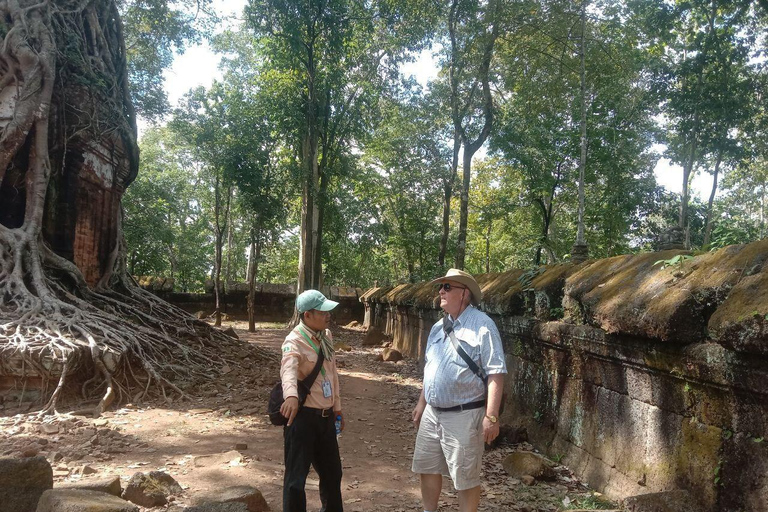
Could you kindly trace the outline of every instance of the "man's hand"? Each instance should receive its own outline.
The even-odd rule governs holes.
[[[339,411],[334,411],[334,422],[338,416],[342,417],[341,418],[341,427],[340,431],[343,432],[345,427],[345,423],[344,416],[341,410],[337,410]]]
[[[494,423],[490,421],[488,417],[483,418],[483,436],[485,444],[490,444],[498,437],[500,430],[498,422]]]
[[[280,411],[281,415],[288,419],[287,426],[291,425],[299,409],[298,397],[290,397],[286,398],[281,406]]]
[[[412,420],[417,429],[420,423],[421,418],[426,407],[426,402],[419,401],[415,407],[412,412]]]

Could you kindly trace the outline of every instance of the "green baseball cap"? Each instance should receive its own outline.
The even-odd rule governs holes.
[[[330,311],[338,306],[338,302],[326,298],[320,291],[314,290],[306,290],[299,295],[296,300],[296,307],[299,313],[302,313],[311,310]]]

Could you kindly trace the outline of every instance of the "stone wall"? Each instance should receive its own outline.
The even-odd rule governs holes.
[[[286,322],[290,320],[294,310],[296,294],[294,285],[285,284],[257,283],[256,290],[256,317],[258,322]],[[156,294],[165,300],[193,314],[201,311],[206,315],[212,314],[215,308],[215,300],[212,283],[205,293],[177,293],[172,291],[173,285],[170,279],[142,277],[136,278],[140,285]],[[353,320],[361,321],[365,310],[359,300],[362,290],[351,287],[325,287],[320,290],[329,298],[340,303],[333,313],[333,320],[338,325],[344,325]],[[248,288],[246,283],[229,283],[222,292],[222,311],[236,320],[247,320],[247,298]]]
[[[615,498],[674,489],[688,489],[703,503],[690,510],[758,512],[768,510],[768,262],[768,240],[695,256],[679,251],[622,256],[574,265],[559,265],[534,270],[476,275],[485,295],[480,308],[492,316],[502,333],[509,373],[505,383],[510,398],[502,418],[505,423],[526,427],[533,444],[549,455],[561,459],[596,488]],[[410,356],[421,358],[429,327],[440,317],[434,286],[422,283],[367,290],[363,295],[366,325],[379,327],[394,338],[394,346]],[[679,254],[691,257],[670,265],[663,264]]]

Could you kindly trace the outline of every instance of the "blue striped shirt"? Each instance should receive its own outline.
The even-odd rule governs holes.
[[[443,320],[441,319],[432,327],[427,341],[423,382],[425,397],[428,404],[435,407],[451,407],[485,399],[485,386],[482,380],[472,372],[453,346],[450,339],[443,333]],[[458,341],[467,354],[489,375],[507,373],[504,353],[499,331],[489,316],[470,305],[456,319],[453,326]]]

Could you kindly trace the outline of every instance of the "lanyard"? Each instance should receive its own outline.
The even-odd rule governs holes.
[[[317,354],[319,354],[319,349],[305,331],[300,327],[297,330],[305,339],[310,345]],[[324,364],[322,368],[321,366],[321,372],[324,377],[325,377],[326,372],[325,371]]]

